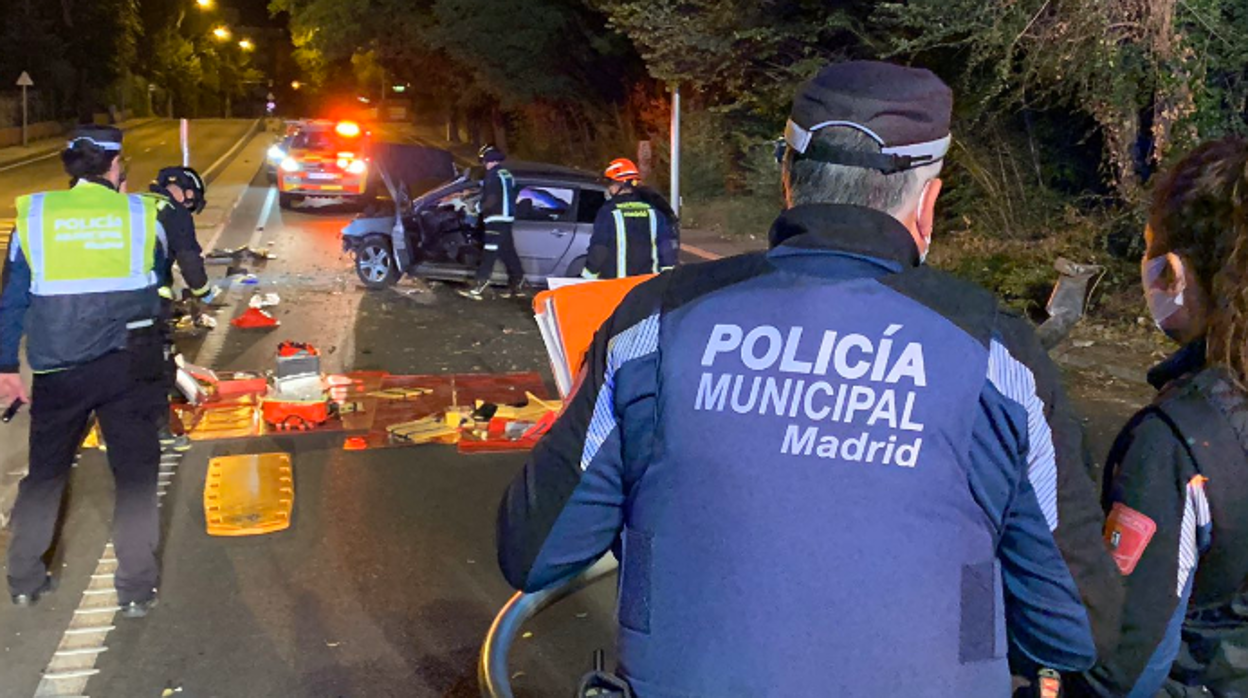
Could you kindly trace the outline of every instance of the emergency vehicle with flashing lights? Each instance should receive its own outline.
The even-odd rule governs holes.
[[[360,198],[367,192],[370,171],[369,152],[371,134],[355,121],[312,121],[301,125],[289,142],[289,147],[277,168],[277,180],[280,206],[285,209],[307,198]]]

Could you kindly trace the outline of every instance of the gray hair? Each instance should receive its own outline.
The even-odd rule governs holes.
[[[887,175],[872,169],[827,163],[799,157],[790,147],[784,158],[782,172],[787,207],[809,204],[845,204],[862,206],[898,216],[908,213],[907,209],[917,204],[917,200],[925,184],[940,175],[942,161],[897,173]],[[867,135],[855,129],[831,127],[815,132],[812,145],[817,142],[837,148],[873,152],[879,152],[879,145]]]

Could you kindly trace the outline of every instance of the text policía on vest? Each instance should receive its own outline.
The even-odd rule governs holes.
[[[79,217],[71,218],[59,218],[54,220],[54,233],[56,242],[82,241],[84,249],[121,249],[125,247],[123,228],[124,223],[121,217],[114,215],[104,215],[92,218]]]
[[[913,468],[917,464],[922,445],[923,424],[914,420],[918,389],[927,387],[923,346],[918,342],[899,343],[896,338],[904,325],[889,324],[876,339],[860,333],[839,334],[837,330],[823,330],[816,350],[813,342],[801,347],[806,328],[795,326],[784,329],[766,324],[747,329],[737,324],[717,324],[711,329],[700,365],[713,370],[718,363],[735,370],[701,372],[694,410],[805,419],[806,423],[789,423],[781,439],[780,453]]]

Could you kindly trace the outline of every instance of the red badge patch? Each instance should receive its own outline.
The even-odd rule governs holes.
[[[1156,531],[1157,526],[1151,518],[1119,502],[1115,503],[1106,521],[1105,540],[1109,544],[1115,561],[1124,576],[1131,575]]]

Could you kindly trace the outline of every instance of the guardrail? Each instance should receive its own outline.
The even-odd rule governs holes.
[[[618,564],[613,557],[607,556],[585,571],[557,586],[535,593],[516,593],[500,611],[490,628],[483,643],[478,666],[479,687],[482,698],[514,698],[509,679],[508,658],[515,640],[526,622],[554,604],[587,587],[610,576],[616,571]]]

